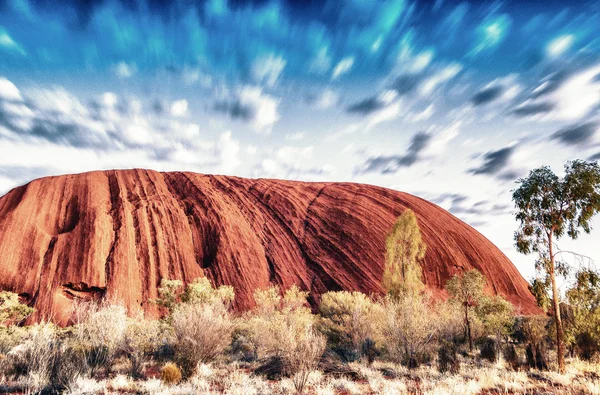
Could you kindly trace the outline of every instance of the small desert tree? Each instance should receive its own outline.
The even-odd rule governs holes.
[[[20,303],[18,295],[15,293],[6,291],[2,291],[0,294],[0,325],[11,326],[9,325],[17,324],[22,321],[34,312],[34,309],[24,304]]]
[[[400,298],[402,294],[411,293],[418,293],[424,289],[424,285],[422,281],[422,273],[419,261],[425,256],[426,246],[422,239],[416,216],[412,210],[406,209],[398,218],[386,240],[386,255],[383,279],[383,287],[394,300]]]
[[[572,239],[576,239],[582,230],[588,234],[591,230],[590,220],[600,209],[600,168],[596,162],[588,162],[577,160],[566,163],[564,177],[560,178],[547,166],[532,170],[527,177],[519,180],[519,187],[513,191],[513,200],[517,209],[516,218],[519,223],[519,227],[514,236],[518,251],[524,254],[538,253],[536,268],[548,277],[552,292],[552,303],[556,334],[558,367],[560,372],[565,372],[564,356],[565,352],[563,327],[561,319],[558,290],[555,275],[566,275],[569,266],[559,259],[562,252],[556,246],[554,242],[566,234]]]
[[[397,361],[403,363],[410,368],[417,368],[421,362],[428,353],[438,331],[439,320],[435,312],[431,307],[431,300],[427,292],[402,295],[400,299],[387,298],[385,307],[387,320],[384,325],[384,334],[391,357]]]
[[[466,272],[461,276],[455,275],[446,283],[446,288],[453,302],[459,304],[463,307],[464,319],[465,338],[468,340],[470,352],[473,348],[472,324],[473,316],[472,311],[479,303],[484,296],[483,291],[485,280],[484,276],[475,268]]]

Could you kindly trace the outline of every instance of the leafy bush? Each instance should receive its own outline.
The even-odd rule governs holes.
[[[319,307],[320,319],[318,323],[319,330],[327,336],[330,343],[337,349],[348,349],[350,355],[355,354],[358,358],[362,353],[363,344],[369,339],[369,354],[374,358],[376,346],[374,339],[381,338],[381,324],[384,315],[382,306],[372,300],[364,294],[359,292],[352,292],[340,291],[338,292],[329,292],[322,295]]]
[[[312,329],[314,318],[309,309],[305,307],[307,292],[300,291],[296,286],[293,286],[281,296],[278,289],[273,287],[265,290],[257,290],[254,295],[256,308],[239,324],[246,329],[256,350],[256,354],[259,359],[276,356],[281,357],[296,345],[306,332]]]
[[[20,303],[19,296],[15,293],[7,291],[0,291],[0,326],[9,326],[20,323],[22,321],[34,312],[34,309],[24,304]]]
[[[166,363],[162,368],[160,372],[160,378],[163,383],[170,385],[176,384],[180,382],[182,378],[182,374],[180,370],[176,364],[172,363]]]

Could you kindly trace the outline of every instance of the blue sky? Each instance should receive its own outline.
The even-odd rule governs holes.
[[[600,2],[518,1],[273,1],[212,0],[208,1],[111,0],[65,1],[7,0],[0,2],[0,193],[39,176],[103,169],[136,167],[290,179],[366,182],[409,192],[436,202],[482,232],[513,260],[526,277],[533,276],[533,257],[519,257],[511,243],[515,227],[510,196],[515,180],[537,166],[551,165],[558,173],[569,159],[600,159]],[[598,259],[598,232],[573,243],[563,241],[560,245]]]

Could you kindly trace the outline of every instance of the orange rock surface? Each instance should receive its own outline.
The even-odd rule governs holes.
[[[288,289],[293,283],[310,292],[310,302],[314,304],[321,293],[331,290],[356,290],[368,293],[381,293],[385,237],[398,216],[408,207],[416,213],[428,249],[422,264],[425,284],[439,297],[446,297],[442,287],[452,275],[474,267],[486,275],[488,292],[503,295],[523,314],[539,312],[524,279],[504,254],[476,230],[434,204],[409,194],[374,186],[349,183],[316,183],[206,175],[182,172],[162,173],[144,170],[96,171],[95,172],[38,179],[14,189],[0,199],[0,288],[17,292],[37,310],[31,321],[48,318],[62,324],[67,324],[73,300],[106,297],[121,300],[133,312],[142,309],[156,316],[156,308],[149,300],[157,297],[157,288],[162,278],[179,279],[187,282],[204,275],[217,285],[233,285],[236,293],[235,306],[239,310],[253,307],[253,290],[275,284]]]

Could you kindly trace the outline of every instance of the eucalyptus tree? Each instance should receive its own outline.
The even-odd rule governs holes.
[[[565,174],[562,178],[558,176],[547,166],[532,170],[527,177],[518,180],[519,187],[514,190],[512,198],[516,207],[516,218],[519,223],[519,228],[514,234],[517,250],[524,254],[537,253],[536,269],[547,277],[546,283],[551,287],[552,306],[555,323],[558,365],[560,373],[565,371],[564,358],[565,350],[563,325],[562,325],[556,276],[568,274],[569,265],[562,258],[563,251],[556,246],[556,241],[565,235],[575,240],[581,232],[591,233],[591,220],[600,210],[600,168],[597,163],[575,160],[567,163],[564,168]]]

